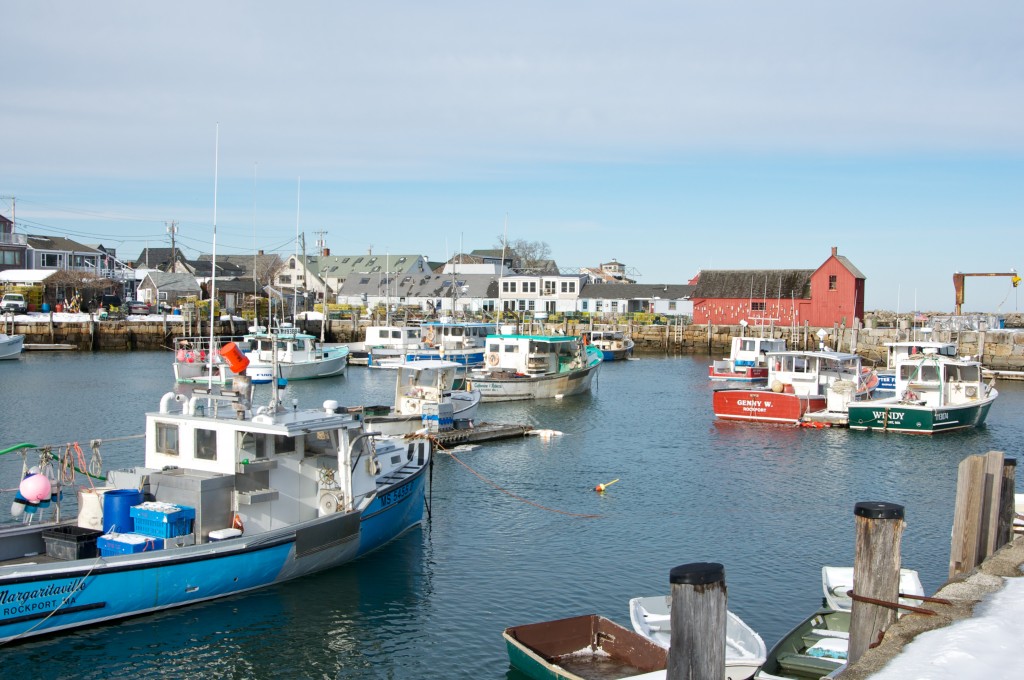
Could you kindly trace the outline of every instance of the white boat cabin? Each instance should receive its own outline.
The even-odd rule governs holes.
[[[232,513],[237,513],[249,534],[313,519],[325,513],[324,497],[330,512],[355,510],[372,500],[381,466],[402,465],[406,459],[405,443],[380,440],[371,446],[361,421],[330,400],[319,409],[251,407],[244,386],[236,390],[197,389],[191,397],[168,392],[161,400],[159,412],[147,414],[145,464],[155,499],[195,506],[207,529],[230,526]],[[211,520],[220,515],[220,525]]]
[[[896,369],[896,397],[902,401],[920,404],[933,408],[971,403],[987,395],[989,389],[985,385],[980,362],[952,358],[926,347],[922,354],[911,355],[898,362]]]
[[[245,353],[253,362],[273,362],[275,349],[277,354],[277,360],[284,363],[300,363],[309,361],[319,356],[319,348],[316,337],[301,332],[290,324],[282,324],[280,328],[276,329],[272,332],[268,332],[266,327],[260,326],[249,327],[249,332],[245,337]]]
[[[445,395],[452,390],[459,371],[463,369],[462,365],[455,362],[440,360],[420,360],[406,363],[398,367],[399,374],[396,383],[394,406],[395,412],[401,414],[423,413],[423,405],[427,403],[441,404]]]
[[[895,369],[899,362],[910,357],[927,353],[952,359],[958,359],[957,347],[955,343],[932,341],[904,341],[900,342],[886,343],[887,351],[887,369]]]
[[[419,348],[421,341],[421,328],[416,326],[371,326],[366,329],[365,342],[365,348],[378,348],[402,350]]]
[[[447,350],[452,349],[461,349],[480,348],[485,346],[487,337],[495,330],[495,325],[490,323],[454,322],[445,322],[426,322],[421,327],[421,336],[424,346],[433,348],[442,347]]]
[[[780,339],[761,337],[732,337],[729,359],[733,366],[765,366],[767,361],[766,357],[768,352],[782,352],[786,350],[786,344],[784,339]]]
[[[531,376],[551,375],[583,367],[586,361],[579,336],[492,335],[487,338],[487,351],[485,357],[485,371],[508,371]]]
[[[839,381],[849,381],[856,390],[862,383],[861,357],[856,354],[825,351],[786,351],[768,353],[768,387],[774,391],[807,396],[823,396]]]

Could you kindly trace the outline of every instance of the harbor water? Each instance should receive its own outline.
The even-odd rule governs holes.
[[[966,456],[996,450],[1018,457],[1024,420],[1024,383],[1003,382],[985,428],[933,437],[720,422],[712,414],[707,357],[642,355],[636,360],[603,364],[591,395],[555,400],[480,405],[477,420],[529,424],[563,434],[489,442],[472,450],[440,452],[433,468],[429,521],[361,560],[322,574],[239,596],[0,648],[3,677],[76,678],[523,678],[509,667],[501,632],[508,626],[595,612],[628,626],[630,597],[667,593],[669,569],[688,562],[711,561],[725,565],[729,607],[761,634],[769,647],[821,603],[821,566],[854,564],[854,503],[881,500],[905,505],[907,526],[902,539],[903,566],[918,570],[929,595],[946,580],[958,463]],[[24,441],[40,445],[79,442],[88,459],[91,439],[102,438],[103,469],[140,465],[142,444],[143,412],[157,409],[160,396],[173,388],[170,353],[71,353],[30,353],[0,366],[0,449]],[[391,403],[395,373],[350,366],[346,378],[291,383],[283,394],[285,405],[317,406],[327,398],[346,405]],[[0,517],[6,521],[21,469],[20,455],[0,458]],[[270,388],[259,386],[256,402],[269,400]],[[616,480],[602,495],[593,488]]]

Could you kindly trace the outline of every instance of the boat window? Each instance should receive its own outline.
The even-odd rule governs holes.
[[[178,426],[175,424],[157,422],[156,425],[156,452],[175,456],[179,455],[178,444]]]
[[[378,337],[381,338],[389,338],[390,336],[390,331],[386,329],[379,329],[378,332]]]
[[[418,333],[416,329],[411,329],[406,331],[406,337],[412,339],[413,339],[418,337]]]
[[[501,348],[500,343],[490,343],[488,346],[488,351],[494,353],[500,352]]]
[[[284,435],[274,435],[274,452],[279,455],[284,454],[294,453],[296,450],[295,438]]]
[[[369,284],[371,278],[367,277],[362,277],[360,280],[360,285],[364,285]]]
[[[504,346],[504,351],[507,353],[518,353],[518,345],[513,344],[509,344]]]
[[[912,364],[902,366],[902,374],[901,376],[904,380],[916,382],[938,382],[939,378],[937,366],[926,364]]]
[[[217,460],[216,431],[198,427],[195,431],[195,458],[203,460]]]
[[[308,456],[315,455],[334,454],[338,449],[336,437],[336,431],[317,431],[306,435],[304,439],[304,455]]]
[[[242,459],[261,459],[267,457],[268,450],[267,435],[259,434],[248,432],[238,432],[237,435],[239,453]]]
[[[460,327],[453,327],[455,328],[446,329],[446,334],[448,335],[460,337],[464,335],[464,329]]]
[[[401,336],[401,331],[397,330],[391,332],[390,336],[393,338],[397,339],[401,339],[402,335]]]

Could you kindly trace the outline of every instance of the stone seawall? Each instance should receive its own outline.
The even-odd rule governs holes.
[[[208,323],[184,332],[182,321],[173,319],[121,320],[51,321],[41,315],[29,321],[6,322],[7,333],[23,334],[28,344],[71,344],[81,350],[110,351],[170,349],[179,335],[209,335]],[[622,325],[615,327],[633,336],[637,352],[685,353],[704,354],[717,357],[728,355],[732,336],[756,334],[760,330],[726,325]],[[961,355],[980,356],[986,368],[1004,371],[1024,371],[1024,329],[1008,330],[1001,329],[984,331],[937,331],[928,335],[932,340],[957,342]],[[859,353],[869,364],[884,364],[886,357],[885,343],[924,337],[918,332],[904,328],[844,328],[836,326],[825,329],[824,345],[830,348]],[[818,327],[776,327],[768,331],[773,337],[785,339],[789,348],[812,349],[818,346]],[[329,342],[350,342],[363,340],[363,328],[354,328],[351,320],[327,321],[324,338]],[[218,322],[214,334],[220,336],[240,336],[247,330],[245,321]],[[566,323],[547,325],[547,332],[574,335],[590,329],[587,324]],[[299,327],[316,336],[320,334],[319,321],[299,322]]]

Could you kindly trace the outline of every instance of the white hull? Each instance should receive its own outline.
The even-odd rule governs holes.
[[[23,349],[24,335],[14,335],[0,334],[0,360],[13,359],[18,359]]]
[[[281,377],[290,381],[331,377],[344,375],[347,367],[347,354],[337,357],[314,361],[295,363],[279,362],[278,369]],[[269,364],[251,362],[245,372],[256,384],[268,383],[273,379],[273,367]]]
[[[389,436],[410,434],[419,431],[425,427],[421,413],[411,414],[391,414],[383,416],[369,416],[364,419],[367,427],[376,432]],[[480,391],[474,390],[472,391],[459,391],[451,393],[451,401],[453,409],[453,420],[475,420],[477,407],[481,400]]]
[[[532,377],[472,377],[472,386],[481,392],[482,400],[486,402],[552,398],[558,398],[585,393],[590,390],[593,375],[598,371],[599,363],[582,369],[555,375]]]
[[[767,649],[761,637],[735,614],[727,610],[726,635],[726,670],[725,679],[730,680],[743,680],[754,675],[766,659]],[[670,610],[670,596],[651,596],[631,599],[629,603],[631,624],[634,630],[664,648],[669,648],[671,639]]]

